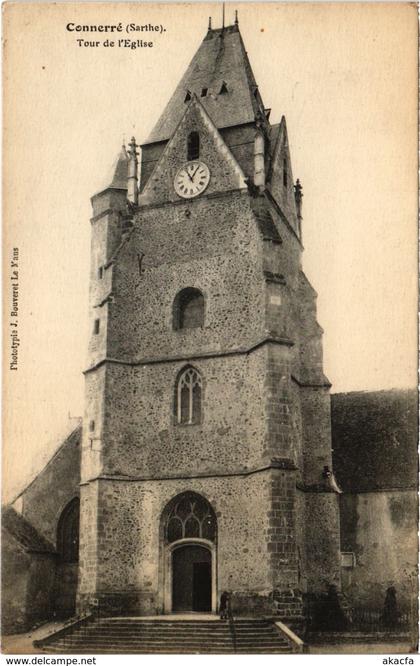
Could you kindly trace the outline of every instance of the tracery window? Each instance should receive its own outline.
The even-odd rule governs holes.
[[[216,517],[212,508],[208,501],[200,495],[193,493],[184,493],[174,500],[166,521],[165,528],[165,538],[167,543],[172,543],[181,539],[190,538],[200,538],[215,542],[216,538],[217,526]]]
[[[80,503],[78,498],[74,498],[64,509],[59,519],[57,533],[57,549],[61,557],[64,562],[74,563],[78,562],[79,556],[79,521]]]
[[[180,424],[186,424],[190,425],[199,423],[201,420],[202,381],[200,373],[192,367],[187,367],[178,378],[176,389],[176,410],[177,422]]]

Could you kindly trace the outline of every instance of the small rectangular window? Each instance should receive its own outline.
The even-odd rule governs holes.
[[[89,429],[92,433],[95,429],[95,421],[93,420],[92,419],[89,423]]]
[[[190,160],[195,160],[199,159],[200,153],[200,141],[199,132],[193,131],[188,135],[187,144],[187,158],[190,162]]]
[[[100,266],[98,269],[98,278],[101,279],[103,278],[104,271],[103,266]]]
[[[341,567],[349,569],[350,568],[354,568],[355,566],[355,556],[353,552],[341,552]]]
[[[94,333],[96,336],[99,332],[100,328],[100,321],[99,319],[95,319],[94,324]]]
[[[207,96],[208,90],[208,88],[203,88],[201,92],[201,97],[203,97]]]

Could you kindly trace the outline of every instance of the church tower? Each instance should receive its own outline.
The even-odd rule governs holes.
[[[82,459],[79,610],[98,604],[104,613],[151,615],[180,611],[217,612],[221,592],[231,590],[234,614],[276,615],[286,620],[301,617],[303,594],[324,590],[326,583],[340,585],[338,490],[332,473],[329,382],[323,373],[321,330],[316,318],[316,294],[302,271],[302,187],[293,180],[285,118],[271,125],[270,112],[264,105],[236,22],[230,27],[209,30],[149,137],[141,146],[140,178],[137,182],[139,149],[134,138],[119,154],[110,185],[92,198],[92,264],[90,280],[90,333]]]

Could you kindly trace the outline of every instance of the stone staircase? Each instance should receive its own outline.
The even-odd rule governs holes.
[[[182,620],[131,618],[121,617],[117,618],[104,618],[79,622],[36,643],[36,646],[49,653],[109,654],[226,654],[231,653],[254,654],[287,654],[295,651],[293,644],[274,623],[268,620],[240,619],[232,621],[208,620]]]

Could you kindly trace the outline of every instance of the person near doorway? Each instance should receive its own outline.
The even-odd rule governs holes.
[[[230,595],[227,591],[223,591],[221,595],[220,602],[220,619],[224,620],[228,619],[230,610]]]

